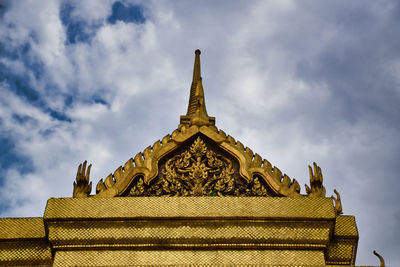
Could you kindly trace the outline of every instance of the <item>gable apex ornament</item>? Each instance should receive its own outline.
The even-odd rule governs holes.
[[[206,109],[204,93],[204,89],[203,89],[201,73],[200,58],[201,51],[198,48],[195,52],[195,57],[193,73],[193,77],[190,92],[189,103],[186,115],[180,117],[180,123],[183,125],[195,125],[199,126],[206,125],[215,125],[215,117],[208,116]]]
[[[195,56],[193,74],[188,107],[186,115],[180,117],[180,123],[177,129],[156,142],[118,168],[114,172],[98,182],[95,195],[90,196],[89,173],[85,174],[85,165],[79,167],[73,195],[75,197],[155,196],[243,196],[312,197],[325,197],[326,191],[323,185],[322,169],[315,163],[309,167],[310,177],[310,186],[306,186],[306,195],[300,195],[300,186],[296,179],[292,179],[277,168],[247,147],[215,126],[215,117],[207,116],[200,64],[200,50],[195,50]],[[338,215],[342,213],[342,207],[339,193],[335,190],[336,197],[331,197]]]

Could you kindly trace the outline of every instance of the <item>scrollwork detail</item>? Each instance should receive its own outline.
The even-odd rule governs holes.
[[[268,192],[264,185],[257,176],[250,184],[241,179],[235,171],[234,165],[231,159],[220,154],[207,147],[204,141],[198,136],[189,147],[184,151],[170,158],[161,166],[159,175],[151,185],[145,185],[142,177],[136,180],[130,190],[130,196],[214,196],[267,196]]]

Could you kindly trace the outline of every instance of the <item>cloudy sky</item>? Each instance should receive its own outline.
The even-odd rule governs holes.
[[[4,217],[43,216],[46,200],[51,197],[70,197],[78,164],[86,159],[93,164],[91,178],[95,184],[137,153],[172,131],[178,126],[179,116],[186,114],[195,49],[201,49],[202,74],[208,114],[216,117],[216,125],[249,147],[300,183],[305,194],[304,184],[309,182],[307,165],[315,161],[321,166],[328,197],[336,187],[341,194],[345,214],[355,215],[360,235],[357,264],[379,264],[371,250],[380,251],[388,265],[400,266],[400,196],[399,192],[400,136],[400,9],[399,1],[283,1],[114,1],[78,0],[3,1],[0,5],[0,214]]]

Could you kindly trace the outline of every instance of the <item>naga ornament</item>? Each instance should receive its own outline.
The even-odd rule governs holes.
[[[343,214],[342,204],[341,202],[341,198],[339,192],[335,189],[334,188],[334,193],[335,193],[337,197],[335,198],[332,194],[331,199],[333,200],[334,204],[334,206],[335,212],[337,216]]]
[[[92,182],[89,183],[90,173],[91,167],[91,163],[86,170],[87,161],[84,161],[84,163],[79,165],[78,168],[76,178],[76,183],[74,180],[73,187],[73,197],[75,198],[79,198],[88,197],[91,191],[92,186]]]
[[[326,191],[323,185],[323,178],[321,169],[314,161],[313,166],[314,168],[314,172],[311,166],[307,166],[309,167],[310,180],[310,184],[311,188],[306,185],[305,184],[306,190],[306,191],[309,197],[325,197],[326,193]]]

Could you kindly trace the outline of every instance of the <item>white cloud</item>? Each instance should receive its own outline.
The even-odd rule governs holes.
[[[111,13],[111,6],[113,1],[111,0],[102,1],[90,0],[81,1],[77,0],[70,0],[62,2],[64,4],[68,4],[74,7],[71,12],[71,18],[77,20],[83,20],[87,23],[92,24],[101,22],[105,20]]]
[[[9,23],[11,23],[14,27],[7,29],[6,34],[10,39],[18,44],[22,44],[29,40],[35,55],[39,57],[42,62],[46,64],[51,65],[55,58],[62,53],[65,36],[61,22],[59,18],[59,1],[43,1],[40,6],[36,1],[14,1],[10,3],[10,8],[4,16],[4,22],[3,27]]]

